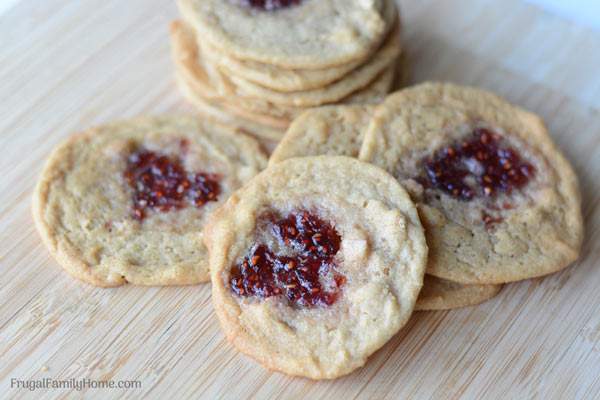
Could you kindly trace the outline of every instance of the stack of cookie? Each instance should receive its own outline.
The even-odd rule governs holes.
[[[186,98],[205,116],[240,128],[256,137],[276,142],[281,138],[292,120],[308,108],[329,104],[378,103],[391,90],[394,78],[396,62],[401,52],[398,15],[394,0],[203,0],[179,0],[182,21],[173,22],[171,30],[177,82]]]

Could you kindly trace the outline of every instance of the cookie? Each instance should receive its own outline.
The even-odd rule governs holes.
[[[562,269],[577,259],[583,238],[583,230],[578,183],[573,169],[552,141],[541,119],[532,113],[525,111],[486,91],[449,84],[427,83],[397,92],[376,108],[360,152],[360,159],[380,166],[397,178],[409,191],[417,205],[425,228],[430,249],[428,273],[444,279],[469,284],[496,284],[545,275]]]
[[[269,166],[290,158],[323,155],[335,155],[357,157],[361,148],[364,134],[371,118],[373,110],[372,106],[328,106],[309,110],[304,113],[293,122],[284,136],[275,149],[269,160]]]
[[[384,100],[387,94],[392,90],[394,82],[396,78],[397,63],[391,65],[372,82],[367,86],[353,93],[335,104],[350,105],[357,105],[378,104]]]
[[[446,310],[471,306],[479,304],[496,296],[502,288],[502,285],[466,285],[431,276],[432,275],[425,275],[423,287],[419,295],[415,308],[418,311],[423,311]]]
[[[322,88],[345,78],[350,72],[359,68],[364,64],[372,63],[374,58],[382,59],[386,52],[390,53],[392,44],[399,45],[390,40],[393,36],[389,35],[388,39],[384,43],[369,59],[356,61],[324,69],[285,69],[272,65],[246,60],[240,60],[230,56],[211,45],[206,41],[199,42],[203,56],[211,63],[223,70],[226,75],[239,77],[244,88],[244,80],[278,92],[296,92]],[[399,35],[399,29],[395,29],[394,35]]]
[[[218,103],[229,112],[246,119],[277,129],[286,129],[290,121],[288,114],[301,113],[299,109],[295,110],[279,108],[275,109],[270,103],[257,99],[245,99],[240,96],[230,96],[229,102],[213,85],[204,66],[199,63],[198,49],[193,34],[185,24],[179,21],[174,21],[171,25],[171,37],[173,49],[173,56],[177,74],[180,78],[180,82],[185,83],[190,90],[200,95],[207,100]],[[280,117],[271,115],[275,110]],[[237,104],[245,104],[246,110]],[[228,84],[224,80],[221,84]]]
[[[256,138],[260,141],[267,141],[275,143],[284,135],[285,130],[275,128],[249,120],[231,113],[225,112],[222,105],[215,100],[211,101],[204,98],[193,91],[182,76],[176,75],[176,81],[179,89],[183,96],[194,106],[196,110],[206,118],[212,119],[218,123],[232,126],[239,130]]]
[[[34,193],[33,214],[37,228],[50,252],[68,273],[79,279],[97,286],[116,286],[128,283],[143,285],[169,285],[194,284],[209,279],[207,251],[202,241],[202,231],[209,216],[231,193],[249,180],[265,166],[266,160],[255,140],[218,125],[186,117],[160,117],[109,124],[72,137],[55,149],[45,167]]]
[[[380,51],[376,52],[368,62],[351,71],[341,79],[331,83],[326,86],[308,90],[291,92],[280,92],[251,82],[233,74],[229,75],[229,79],[234,83],[237,92],[243,96],[264,99],[278,105],[301,107],[311,107],[336,102],[368,85],[387,68],[394,64],[401,52],[399,29],[398,26],[389,36]]]
[[[192,31],[184,22],[176,21],[171,24],[171,31],[175,64],[180,74],[186,77],[186,81],[205,97],[213,100],[217,100],[237,114],[242,114],[246,118],[265,121],[268,125],[277,126],[287,124],[305,110],[305,106],[284,105],[275,103],[259,96],[245,94],[227,75],[222,73],[208,62],[203,62],[203,56],[200,52]],[[352,92],[340,100],[341,103],[379,102],[384,95],[389,93],[394,76],[394,63],[387,67],[373,80],[365,86]],[[338,88],[344,86],[339,84]]]
[[[171,31],[177,79],[185,97],[194,97],[192,104],[197,105],[199,97],[219,108],[226,114],[231,114],[235,118],[249,121],[255,125],[268,127],[264,132],[251,128],[254,135],[271,140],[276,140],[282,136],[275,132],[287,129],[291,120],[307,109],[300,107],[293,107],[277,106],[261,99],[247,98],[238,95],[219,93],[214,84],[224,87],[228,87],[235,92],[235,87],[226,76],[215,71],[211,81],[204,66],[199,63],[200,56],[193,35],[188,27],[180,21],[174,21],[171,26]],[[372,82],[368,86],[353,93],[340,101],[349,104],[379,103],[391,89],[394,80],[395,70],[393,65],[385,70]],[[199,107],[201,111],[206,107]]]
[[[274,151],[269,160],[269,166],[290,158],[322,155],[343,155],[357,158],[360,150],[366,129],[372,116],[374,107],[356,106],[329,106],[314,109],[307,111],[292,123],[286,134]],[[426,275],[423,288],[419,295],[416,310],[444,310],[478,304],[496,295],[501,290],[501,285],[466,285]]]
[[[376,167],[348,157],[321,156],[291,159],[271,166],[234,194],[214,216],[205,230],[205,242],[209,250],[214,307],[227,338],[240,350],[270,369],[315,379],[333,378],[349,373],[363,365],[367,358],[401,329],[411,314],[421,287],[426,263],[427,247],[417,212],[407,193],[390,175]]]
[[[221,68],[226,74],[231,75],[235,74],[246,80],[271,89],[283,92],[290,92],[320,88],[340,79],[351,71],[363,64],[364,60],[353,61],[348,63],[323,69],[284,69],[273,65],[247,60],[240,60],[228,54],[224,53],[204,40],[204,42],[199,43],[203,54],[209,62]]]
[[[395,13],[395,6],[393,0],[319,0],[298,0],[278,2],[202,0],[179,0],[178,5],[184,19],[194,27],[200,37],[233,57],[243,60],[251,60],[284,68],[321,69],[367,58],[380,44],[392,24]]]

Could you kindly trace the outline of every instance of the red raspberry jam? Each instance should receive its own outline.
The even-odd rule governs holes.
[[[468,201],[478,196],[493,198],[499,193],[505,193],[509,194],[515,189],[521,189],[536,175],[534,166],[522,159],[517,150],[506,145],[501,136],[485,128],[477,128],[470,137],[463,141],[451,145],[435,152],[432,157],[424,160],[427,184],[446,193],[459,200]]]
[[[212,174],[186,172],[181,162],[178,158],[169,157],[152,151],[140,150],[131,154],[128,158],[124,177],[133,191],[133,217],[140,221],[144,219],[149,209],[162,212],[166,212],[192,205],[199,207],[210,201],[216,201],[221,191],[217,176]]]
[[[329,306],[335,303],[345,282],[345,277],[337,272],[334,259],[340,248],[341,238],[333,226],[307,211],[300,211],[271,223],[271,230],[285,255],[278,255],[262,244],[254,246],[242,262],[232,267],[229,281],[232,291],[239,296],[265,298],[281,295],[286,297],[290,305],[297,307]]]
[[[245,6],[268,11],[272,11],[300,4],[303,0],[240,0],[241,4]]]
[[[274,225],[273,228],[277,236],[286,246],[290,246],[300,253],[306,255],[311,255],[323,258],[332,258],[338,252],[340,245],[340,237],[334,227],[326,223],[310,213],[305,211],[295,214],[291,214]]]

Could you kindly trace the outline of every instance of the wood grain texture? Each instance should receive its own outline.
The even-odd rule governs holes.
[[[517,0],[402,0],[404,30],[414,82],[433,79],[478,85],[493,90],[545,117],[554,137],[578,171],[583,191],[586,239],[581,260],[568,270],[548,277],[508,285],[498,297],[482,305],[455,311],[416,313],[408,325],[358,372],[333,382],[314,382],[269,372],[233,350],[225,341],[212,312],[209,287],[98,289],[72,280],[51,260],[35,232],[30,214],[30,195],[44,160],[53,146],[71,133],[99,123],[144,114],[190,111],[174,88],[167,31],[168,22],[178,14],[172,1],[164,0],[43,0],[19,0],[0,17],[0,267],[0,396],[10,398],[210,398],[342,398],[346,399],[423,398],[541,398],[545,399],[600,398],[600,163],[600,34],[563,21]],[[35,379],[44,377],[142,380],[141,390],[58,390],[30,392],[10,388],[11,378]]]

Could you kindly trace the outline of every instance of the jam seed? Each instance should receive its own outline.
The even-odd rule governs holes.
[[[481,139],[481,143],[485,144],[489,143],[489,136],[485,131],[481,136],[480,141]]]

